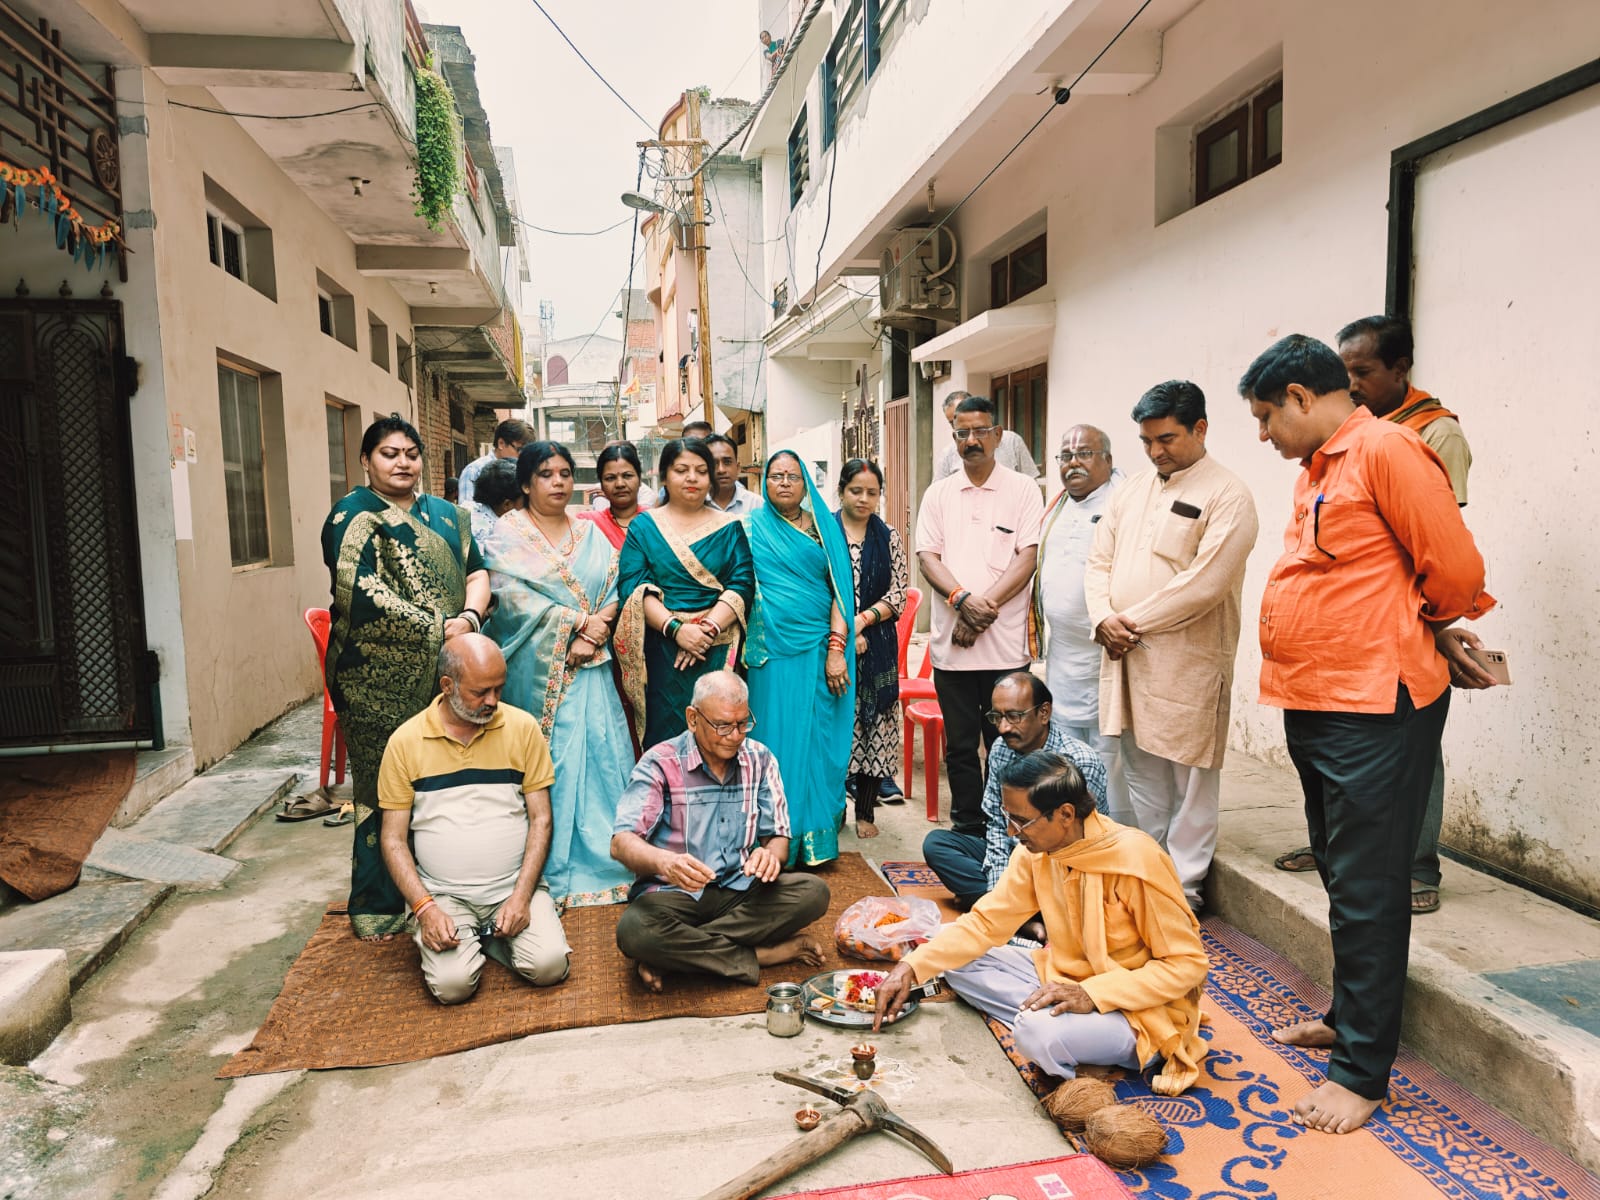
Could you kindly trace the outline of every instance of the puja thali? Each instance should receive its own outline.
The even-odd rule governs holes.
[[[860,969],[822,972],[806,980],[802,988],[806,1014],[826,1024],[848,1028],[869,1028],[873,1022],[873,988],[887,976],[886,972]],[[892,1019],[885,1017],[884,1026],[895,1024],[914,1013],[920,1006],[920,1000],[914,995],[907,998],[899,1015]]]

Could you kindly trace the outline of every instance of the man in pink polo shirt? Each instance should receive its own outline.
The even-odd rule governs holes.
[[[992,743],[996,730],[985,721],[995,683],[1003,675],[1031,664],[1027,627],[1029,596],[1044,505],[1036,482],[994,461],[1002,433],[993,400],[970,395],[956,407],[953,436],[963,469],[936,482],[925,492],[917,522],[916,549],[922,573],[932,589],[933,678],[945,725],[945,763],[951,796],[951,820],[954,831],[983,837],[985,824],[982,808],[983,772],[977,747]]]

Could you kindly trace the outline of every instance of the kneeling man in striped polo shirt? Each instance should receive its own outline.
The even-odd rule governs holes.
[[[445,642],[438,663],[441,696],[397,729],[387,744],[379,776],[382,854],[388,870],[412,910],[425,984],[441,1004],[462,1003],[476,992],[486,953],[537,986],[559,983],[567,976],[570,952],[552,899],[540,878],[551,843],[552,817],[549,789],[555,777],[548,745],[534,716],[499,700],[506,676],[505,660],[495,643],[480,634],[462,634]]]

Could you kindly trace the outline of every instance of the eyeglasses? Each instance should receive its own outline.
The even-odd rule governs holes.
[[[1036,705],[1023,710],[990,710],[984,714],[986,719],[992,724],[997,726],[1003,721],[1013,725],[1018,724],[1031,713],[1036,711],[1043,705]]]
[[[980,440],[1000,430],[1001,426],[997,425],[953,431],[951,437],[958,445],[971,440]]]
[[[1057,463],[1066,464],[1075,461],[1091,462],[1096,456],[1102,453],[1100,450],[1083,448],[1066,448],[1061,451],[1057,458]]]
[[[729,722],[720,722],[712,720],[699,710],[693,709],[698,718],[718,737],[729,737],[736,732],[741,735],[749,733],[755,726],[756,722],[752,716],[739,721]]]
[[[1026,822],[1021,822],[1007,812],[1005,821],[1007,829],[1019,835],[1038,822],[1047,819],[1050,814],[1043,814]]]
[[[769,481],[786,484],[800,483],[804,481],[804,476],[797,473],[772,473],[768,475]]]

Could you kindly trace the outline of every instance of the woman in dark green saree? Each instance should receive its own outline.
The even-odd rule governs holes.
[[[621,661],[624,688],[633,709],[641,746],[645,749],[683,733],[694,684],[704,672],[738,667],[746,624],[754,597],[754,575],[749,544],[739,519],[706,506],[714,460],[699,439],[669,441],[663,448],[658,463],[668,502],[633,517],[620,553],[618,589],[624,605],[614,642]]]
[[[473,540],[469,511],[432,496],[415,494],[421,478],[423,447],[416,429],[396,415],[375,421],[364,433],[360,458],[369,480],[336,504],[324,525],[321,541],[332,584],[331,627],[325,667],[327,685],[348,745],[353,780],[355,825],[349,916],[359,938],[386,940],[405,928],[408,909],[383,864],[379,844],[378,772],[388,738],[398,726],[428,704],[436,689],[436,657],[445,638],[479,629],[489,602],[489,581]]]

